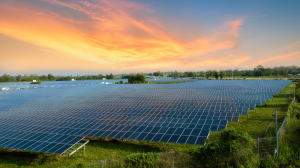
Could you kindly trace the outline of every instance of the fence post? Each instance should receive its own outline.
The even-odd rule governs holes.
[[[101,161],[101,168],[102,168],[102,159]]]
[[[172,164],[173,162],[172,167],[174,168],[174,151],[173,149],[172,154],[173,161]]]
[[[275,111],[275,128],[276,142],[276,154],[278,157],[278,138],[277,125],[277,111]]]
[[[257,138],[257,146],[258,156],[258,160],[259,158],[259,138]]]

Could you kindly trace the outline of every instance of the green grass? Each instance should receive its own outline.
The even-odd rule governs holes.
[[[36,166],[43,167],[59,167],[76,164],[93,162],[101,160],[117,159],[120,158],[138,153],[147,152],[161,152],[175,150],[181,148],[188,148],[193,146],[191,145],[184,145],[165,143],[163,146],[163,143],[159,143],[143,141],[134,141],[130,140],[126,141],[117,140],[113,139],[95,138],[90,137],[90,142],[86,146],[86,157],[77,152],[69,157],[66,155],[58,155],[41,153],[22,151],[7,149],[0,148],[0,167],[6,168],[9,167],[15,168],[20,167],[32,167]],[[83,153],[83,148],[78,151]]]
[[[85,137],[91,140],[86,146],[86,157],[84,157],[78,152],[69,157],[66,155],[59,155],[40,153],[9,149],[0,148],[0,167],[6,168],[29,167],[61,167],[69,165],[75,165],[81,163],[86,163],[95,162],[101,160],[105,160],[116,159],[143,152],[159,152],[170,151],[180,149],[186,149],[194,146],[192,145],[187,145],[167,143],[152,142],[142,141],[136,141],[130,140],[126,141],[111,139],[99,138]],[[279,95],[275,96],[273,102],[272,100],[268,101],[266,106],[257,107],[256,112],[253,110],[249,110],[249,116],[240,116],[239,126],[237,122],[231,122],[228,124],[228,128],[237,128],[247,132],[254,138],[263,137],[267,128],[274,119],[273,115],[275,110],[277,110],[279,115],[278,118],[278,128],[279,128],[286,114],[287,108],[287,104],[291,102],[293,98],[293,92],[294,84],[291,84],[284,89]],[[270,127],[266,135],[267,136],[275,136],[274,122]],[[213,132],[208,140],[213,140],[215,136],[218,136],[219,132]],[[79,150],[83,153],[83,148]]]

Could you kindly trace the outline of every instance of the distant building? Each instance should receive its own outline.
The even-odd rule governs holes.
[[[103,78],[103,80],[106,80],[106,78]]]
[[[38,82],[36,80],[32,80],[32,82]]]
[[[9,90],[9,87],[2,87],[1,91],[2,90]]]
[[[77,81],[75,79],[71,79],[71,81]]]

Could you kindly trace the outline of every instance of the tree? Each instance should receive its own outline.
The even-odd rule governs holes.
[[[35,78],[35,77],[32,73],[30,76],[30,81],[35,80],[37,80],[37,78]]]
[[[210,76],[210,73],[208,72],[206,72],[206,78],[207,80]]]
[[[27,74],[24,74],[24,79],[25,81],[29,81],[30,80]]]
[[[263,69],[263,66],[262,65],[258,65],[257,68],[259,70]]]
[[[184,72],[183,76],[184,74],[184,77],[188,77],[189,73],[190,72]]]
[[[109,79],[114,79],[114,77],[112,73],[110,75],[106,75],[106,78]]]
[[[223,79],[224,75],[223,71],[220,71],[220,79]]]
[[[21,81],[22,80],[22,76],[19,74],[16,79],[18,80],[16,81]]]
[[[146,77],[144,75],[140,74],[136,75],[137,74],[134,74],[130,75],[128,79],[128,83],[146,83]]]
[[[238,72],[239,72],[237,68],[233,70],[233,76],[238,76]]]
[[[217,80],[219,76],[219,75],[217,71],[215,71],[214,76]]]
[[[11,76],[6,74],[5,72],[4,75],[0,77],[0,81],[3,82],[10,82],[11,80]]]
[[[200,71],[200,75],[199,73],[200,77],[204,77],[204,72],[202,71]]]
[[[157,71],[153,73],[153,76],[163,76],[162,72],[158,71]]]
[[[52,74],[48,74],[48,80],[50,81],[54,81],[55,79],[55,78]]]
[[[223,76],[223,78],[226,78],[227,74],[226,71],[224,71]]]

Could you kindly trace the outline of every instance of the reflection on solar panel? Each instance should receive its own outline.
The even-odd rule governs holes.
[[[172,84],[135,85],[131,84],[107,85],[91,85],[91,81],[61,82],[50,82],[43,85],[55,86],[40,89],[30,89],[6,91],[0,91],[0,147],[61,154],[71,146],[86,136],[139,140],[187,144],[203,145],[205,140],[209,135],[210,131],[220,131],[226,127],[228,121],[239,122],[239,115],[248,115],[248,111],[266,102],[288,85],[292,81],[236,81],[222,80],[218,81],[206,80],[201,80],[190,83]],[[96,83],[102,81],[92,81]]]

